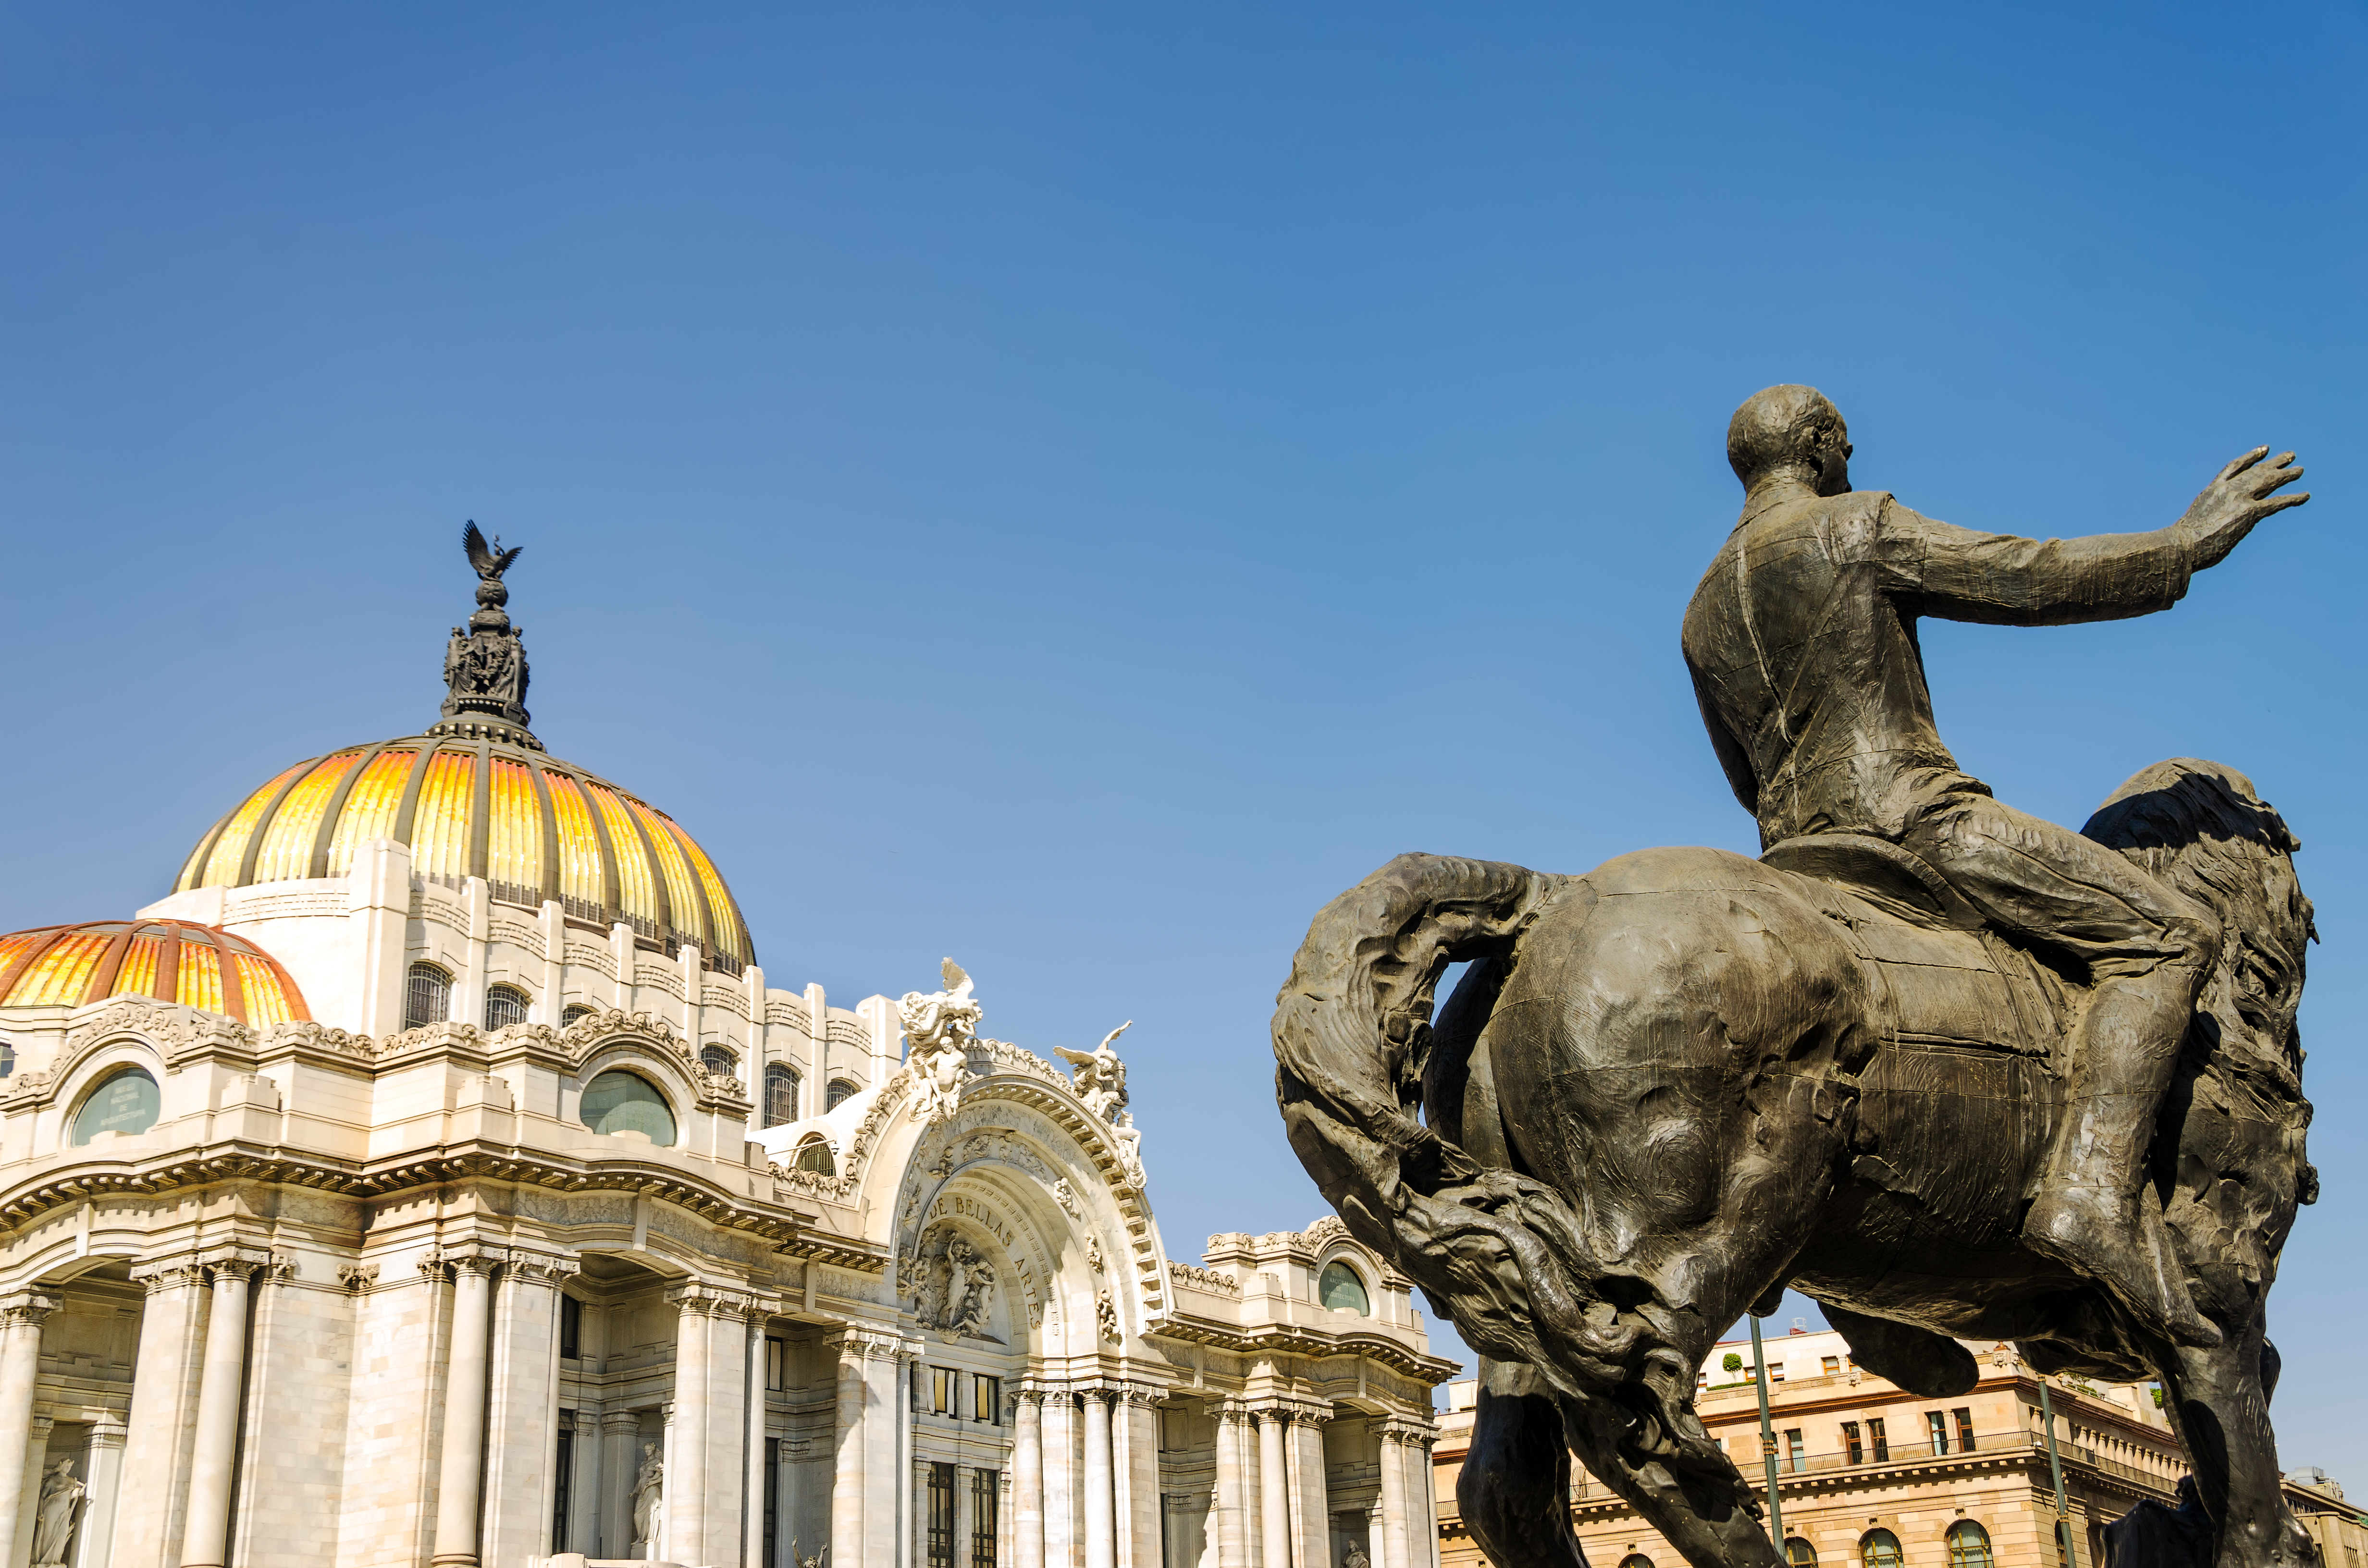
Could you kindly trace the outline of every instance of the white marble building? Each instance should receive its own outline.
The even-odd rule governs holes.
[[[1303,1232],[1216,1236],[1197,1266],[1170,1259],[1153,1215],[1142,1151],[1115,1049],[1060,1051],[1073,1070],[982,1034],[968,980],[850,1008],[768,985],[723,877],[673,821],[618,787],[549,757],[526,726],[524,655],[501,612],[504,559],[484,551],[472,630],[453,635],[452,698],[427,733],[335,752],[280,772],[204,835],[166,895],[131,919],[0,937],[0,1466],[1,1568],[254,1568],[648,1561],[775,1568],[822,1559],[833,1568],[1329,1568],[1358,1549],[1378,1568],[1434,1568],[1430,1392],[1454,1369],[1430,1354],[1406,1284],[1326,1217]]]

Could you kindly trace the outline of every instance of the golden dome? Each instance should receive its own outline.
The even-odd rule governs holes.
[[[428,734],[347,748],[290,767],[257,789],[204,835],[188,858],[174,891],[347,875],[357,846],[374,838],[392,837],[411,846],[414,874],[458,890],[469,875],[485,879],[494,900],[531,909],[556,899],[571,919],[604,929],[620,920],[673,951],[678,942],[696,942],[710,966],[736,975],[754,958],[744,920],[723,881],[703,851],[669,816],[602,778],[520,744],[487,736],[481,726],[475,735]]]
[[[76,1006],[114,995],[139,994],[219,1013],[257,1028],[311,1017],[297,984],[279,961],[246,940],[214,927],[178,920],[151,918],[50,926],[0,937],[0,1007],[55,1006]]]

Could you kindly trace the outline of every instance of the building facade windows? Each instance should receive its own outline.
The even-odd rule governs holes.
[[[1798,1536],[1788,1536],[1784,1542],[1784,1556],[1788,1568],[1816,1568],[1817,1558],[1813,1544],[1805,1539]]]
[[[591,1005],[578,1003],[566,1006],[561,1013],[561,1025],[563,1028],[571,1027],[584,1018],[593,1015],[598,1010]]]
[[[1959,1451],[1969,1453],[1976,1450],[1971,1407],[1955,1407],[1952,1414],[1956,1431]]]
[[[847,1079],[834,1079],[828,1084],[825,1104],[825,1111],[835,1110],[841,1105],[860,1092],[856,1085]]]
[[[1865,1462],[1859,1422],[1842,1422],[1839,1428],[1842,1450],[1846,1464],[1855,1466]]]
[[[1320,1304],[1328,1310],[1350,1310],[1361,1315],[1370,1315],[1370,1300],[1361,1278],[1346,1263],[1336,1260],[1324,1267],[1319,1278],[1318,1291]]]
[[[1884,1417],[1869,1417],[1865,1424],[1873,1463],[1888,1463],[1889,1456]]]
[[[106,1076],[86,1096],[73,1119],[70,1142],[74,1146],[89,1144],[99,1134],[135,1134],[147,1131],[156,1121],[160,1109],[160,1093],[155,1080],[143,1069],[127,1066]]]
[[[719,1045],[710,1045],[700,1049],[700,1059],[702,1068],[712,1074],[730,1075],[736,1072],[737,1059],[731,1051]]]
[[[449,1020],[451,976],[439,966],[423,961],[410,965],[405,999],[404,1028],[416,1028]]]
[[[825,1176],[836,1176],[836,1166],[829,1142],[818,1133],[806,1138],[799,1144],[793,1163],[794,1168]]]
[[[996,1568],[996,1542],[999,1531],[999,1504],[1001,1473],[996,1470],[979,1469],[972,1472],[972,1542],[970,1568]]]
[[[955,1465],[938,1461],[929,1466],[928,1488],[927,1561],[930,1568],[955,1568]]]
[[[1977,1522],[1969,1519],[1957,1521],[1945,1534],[1949,1555],[1949,1568],[1993,1568],[1993,1555],[1987,1529]]]
[[[633,1073],[613,1070],[601,1073],[585,1087],[580,1107],[581,1120],[592,1131],[606,1136],[637,1132],[657,1146],[670,1146],[676,1142],[676,1123],[665,1096],[645,1079]]]
[[[1001,1426],[1001,1380],[997,1377],[982,1374],[972,1374],[971,1420],[985,1424]]]
[[[1902,1568],[1904,1556],[1898,1538],[1888,1529],[1877,1528],[1864,1533],[1860,1541],[1860,1556],[1865,1568]]]
[[[796,1071],[784,1063],[776,1062],[768,1065],[764,1074],[763,1126],[782,1125],[798,1119],[798,1095],[801,1080]]]
[[[506,984],[494,984],[487,989],[484,1011],[484,1028],[489,1031],[528,1022],[531,1003],[527,994],[518,988]]]

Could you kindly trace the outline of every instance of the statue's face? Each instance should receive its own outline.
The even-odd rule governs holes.
[[[1823,496],[1834,496],[1847,493],[1850,488],[1848,462],[1854,450],[1848,438],[1846,424],[1838,418],[1830,429],[1821,434],[1816,451],[1818,469],[1817,494]]]

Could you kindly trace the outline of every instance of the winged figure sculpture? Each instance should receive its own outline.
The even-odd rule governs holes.
[[[490,546],[481,529],[471,520],[465,526],[462,542],[469,560],[481,578],[499,580],[523,551],[523,547],[514,547],[504,551],[498,549],[498,535]]]

